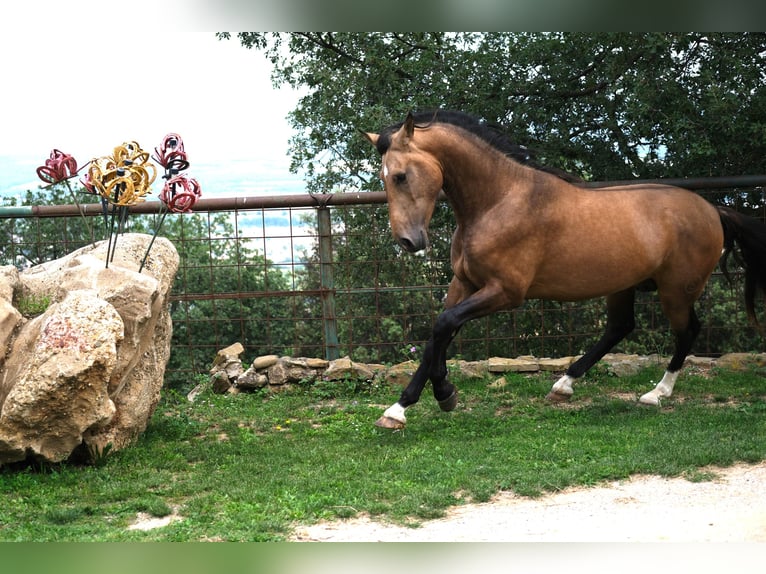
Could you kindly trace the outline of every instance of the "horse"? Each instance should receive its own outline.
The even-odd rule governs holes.
[[[766,287],[766,224],[727,207],[713,205],[694,192],[674,186],[633,184],[592,189],[543,166],[537,165],[530,150],[511,141],[504,133],[466,113],[441,110],[408,115],[405,120],[374,133],[362,132],[381,156],[380,176],[385,189],[392,235],[405,252],[416,253],[428,247],[428,228],[440,191],[445,195],[457,221],[450,247],[452,273],[443,310],[435,320],[418,368],[396,402],[375,422],[378,427],[401,430],[406,424],[405,410],[417,402],[429,379],[434,396],[443,412],[457,407],[457,389],[448,379],[445,351],[465,322],[519,306],[527,299],[578,301],[605,296],[607,323],[602,337],[555,382],[546,398],[553,402],[570,401],[576,381],[635,328],[634,302],[636,290],[656,290],[674,337],[674,351],[661,380],[638,400],[642,404],[659,406],[661,399],[671,396],[678,375],[702,326],[693,308],[718,263],[729,279],[726,262],[732,254],[745,272],[745,300],[748,317],[757,324],[754,297]]]

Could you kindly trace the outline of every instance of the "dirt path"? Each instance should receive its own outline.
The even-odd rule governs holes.
[[[766,542],[766,461],[756,465],[738,465],[722,469],[704,469],[716,474],[713,481],[691,482],[683,478],[666,479],[653,476],[641,476],[592,488],[575,488],[537,499],[529,499],[505,493],[484,504],[459,506],[449,511],[445,518],[426,522],[416,529],[375,522],[366,517],[334,522],[328,522],[296,528],[293,541],[371,542],[376,541],[447,542],[535,542]]]

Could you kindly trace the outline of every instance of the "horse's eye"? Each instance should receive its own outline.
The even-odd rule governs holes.
[[[404,184],[406,182],[407,178],[407,177],[406,173],[398,173],[393,176],[394,183],[398,185]]]

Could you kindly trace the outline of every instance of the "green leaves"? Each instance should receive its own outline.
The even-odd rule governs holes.
[[[358,128],[373,131],[402,119],[408,110],[446,107],[474,113],[507,129],[519,142],[539,150],[543,162],[597,180],[759,173],[766,150],[766,90],[763,82],[766,35],[760,33],[323,33],[239,34],[242,45],[262,50],[275,65],[274,84],[288,83],[307,92],[289,118],[297,131],[292,141],[293,168],[306,167],[312,191],[334,192],[348,188],[377,189],[375,151],[354,131]]]

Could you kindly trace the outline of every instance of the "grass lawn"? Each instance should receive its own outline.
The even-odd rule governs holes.
[[[646,473],[706,480],[700,467],[766,459],[766,376],[757,370],[736,373],[720,370],[704,373],[687,368],[676,386],[676,394],[659,408],[639,407],[635,400],[661,378],[661,369],[649,369],[633,377],[616,378],[597,366],[576,388],[572,402],[555,406],[544,401],[555,375],[508,375],[505,387],[490,386],[491,380],[456,380],[461,403],[452,413],[441,413],[428,388],[419,403],[408,410],[408,428],[393,432],[374,427],[374,421],[399,395],[398,389],[354,383],[320,383],[275,394],[203,395],[190,404],[182,394],[167,391],[149,426],[134,446],[108,455],[98,465],[7,466],[0,469],[0,541],[279,541],[287,538],[295,524],[364,514],[416,527],[420,522],[442,516],[450,506],[487,500],[499,490],[512,490],[527,496]],[[140,513],[159,518],[178,513],[180,519],[148,531],[128,529]]]

